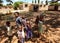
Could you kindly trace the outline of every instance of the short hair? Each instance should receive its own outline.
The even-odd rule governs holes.
[[[19,16],[19,12],[16,12],[13,14],[17,13]]]
[[[10,26],[10,21],[6,21],[6,25],[9,26]]]

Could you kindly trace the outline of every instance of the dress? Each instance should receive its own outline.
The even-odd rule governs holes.
[[[43,33],[43,25],[42,27],[43,23],[42,21],[39,21],[38,26],[38,31],[41,33]]]

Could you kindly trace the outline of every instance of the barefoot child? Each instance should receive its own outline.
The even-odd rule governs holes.
[[[16,24],[18,28],[18,25],[22,24],[22,19],[18,12],[15,12],[14,14],[16,18]]]
[[[9,39],[7,39],[11,41],[9,42],[11,43],[13,35],[12,34],[12,29],[10,23],[10,21],[6,21],[6,25],[7,31],[7,35]]]
[[[43,23],[44,17],[44,13],[41,13],[39,19],[39,24],[38,25],[39,31],[42,35],[43,31]]]
[[[25,39],[24,30],[24,26],[22,25],[17,26],[20,27],[17,29],[19,29],[17,33],[18,34],[19,42],[20,43],[24,43],[24,37]]]
[[[32,37],[32,32],[31,28],[30,21],[27,21],[27,27],[26,32],[27,36],[26,37],[27,39],[31,39]]]

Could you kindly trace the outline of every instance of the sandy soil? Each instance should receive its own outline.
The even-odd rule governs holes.
[[[34,42],[30,41],[24,42],[27,43],[60,43],[60,12],[58,11],[50,11],[48,12],[47,10],[46,15],[44,19],[45,20],[44,23],[43,28],[44,26],[44,34],[41,35],[41,38],[36,38],[36,41]],[[14,36],[11,42],[12,43],[17,43],[18,41],[17,37],[15,36]],[[8,38],[7,37],[3,37],[1,41],[0,39],[0,43],[4,43]],[[38,14],[40,13],[33,13],[37,15]],[[34,39],[33,38],[33,40],[34,40]]]

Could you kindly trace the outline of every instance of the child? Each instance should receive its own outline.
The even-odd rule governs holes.
[[[39,18],[39,22],[38,26],[40,34],[41,33],[43,33],[43,23],[44,17],[44,13],[41,13]]]
[[[22,17],[22,23],[24,26],[25,28],[26,26],[26,18],[24,17]]]
[[[31,28],[30,21],[27,21],[27,27],[26,32],[27,36],[26,37],[27,39],[31,39],[32,37],[32,32]]]
[[[25,34],[24,33],[24,26],[22,24],[18,26],[19,28],[18,32],[17,32],[19,40],[19,43],[24,43]]]
[[[21,24],[22,23],[22,19],[19,14],[18,12],[13,13],[15,14],[16,20],[16,24],[17,26]]]
[[[39,28],[38,32],[39,30],[39,33],[43,33],[43,22],[39,21],[38,28]]]
[[[9,38],[10,42],[11,43],[13,35],[12,37],[12,31],[10,23],[10,21],[8,21],[6,22],[7,34]]]

